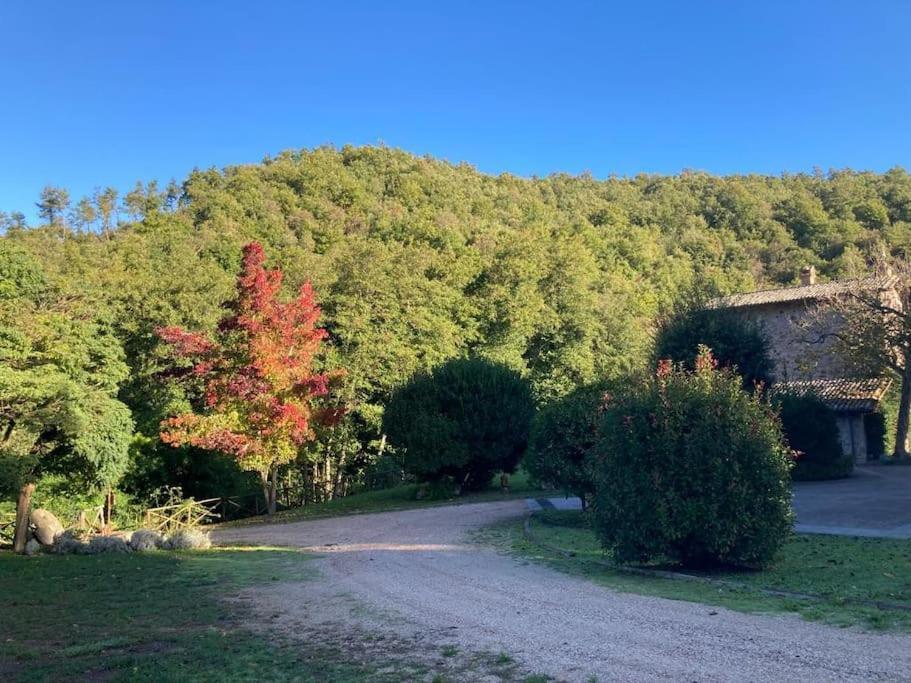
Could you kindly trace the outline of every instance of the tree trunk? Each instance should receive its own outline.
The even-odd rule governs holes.
[[[339,457],[338,461],[336,464],[332,487],[332,497],[337,498],[342,496],[342,488],[343,468],[346,461],[347,454],[344,451]]]
[[[911,412],[911,364],[907,364],[902,376],[899,408],[897,420],[895,443],[893,455],[894,458],[908,458],[909,412]]]
[[[108,486],[106,493],[103,514],[103,519],[104,527],[106,530],[111,528],[112,522],[112,515],[114,503],[114,496],[112,488]]]
[[[265,502],[266,510],[266,515],[273,515],[276,511],[277,469],[272,468],[270,471],[261,473],[261,480]]]
[[[14,552],[21,554],[24,553],[27,541],[31,501],[32,495],[35,489],[35,483],[27,483],[20,488],[16,511],[16,521],[14,539]]]
[[[307,490],[307,504],[314,504],[319,502],[317,490],[318,468],[316,461],[309,463],[307,473],[306,492]]]
[[[277,499],[278,477],[278,471],[277,467],[273,467],[271,474],[270,496],[268,502],[268,514],[271,515],[276,513],[277,509]]]
[[[322,483],[326,498],[326,500],[331,500],[333,496],[332,476],[332,463],[329,455],[327,455],[324,464],[324,478]]]

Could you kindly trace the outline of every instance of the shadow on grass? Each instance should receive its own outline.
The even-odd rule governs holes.
[[[611,558],[603,549],[582,512],[548,510],[536,513],[531,520],[534,542],[524,539],[521,526],[514,522],[489,532],[485,536],[527,558],[543,562],[557,569],[589,578],[617,590],[723,606],[746,612],[792,612],[807,618],[845,626],[911,631],[911,541],[900,540],[811,535],[796,535],[788,541],[772,566],[762,571],[726,568],[687,573],[715,582],[677,581],[659,577],[629,575],[612,566]],[[821,599],[810,601],[795,597],[770,595],[762,591],[780,591],[798,595],[814,595]],[[679,567],[656,564],[646,568],[680,571]],[[892,607],[884,609],[857,603],[889,603]],[[561,549],[561,554],[546,546]]]
[[[525,472],[520,471],[510,477],[509,491],[503,491],[496,487],[492,487],[485,491],[467,493],[459,496],[417,499],[418,484],[408,484],[386,489],[366,492],[338,498],[325,502],[282,511],[274,515],[252,517],[216,525],[224,528],[269,523],[283,523],[354,514],[363,514],[459,504],[467,504],[520,499],[531,497],[561,496],[562,492],[554,490],[543,490],[531,482]]]
[[[357,681],[370,676],[371,668],[346,661],[340,653],[317,652],[289,646],[246,629],[246,613],[229,599],[245,588],[271,581],[309,581],[316,576],[307,554],[292,550],[268,548],[227,548],[181,553],[154,552],[118,555],[21,557],[0,553],[0,595],[4,596],[3,617],[0,621],[0,680],[62,680],[67,678],[142,681],[200,681],[249,680]]]

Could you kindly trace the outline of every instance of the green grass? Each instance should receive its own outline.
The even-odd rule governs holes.
[[[327,626],[313,631],[304,623],[290,631],[271,625],[272,613],[256,613],[247,606],[257,599],[258,591],[275,582],[304,582],[321,580],[311,562],[313,555],[295,550],[272,548],[228,548],[182,553],[158,552],[88,556],[41,555],[32,559],[0,551],[0,682],[82,680],[171,682],[276,681],[351,683],[367,680],[388,683],[421,680],[438,673],[439,680],[475,680],[491,675],[503,681],[518,681],[523,673],[506,653],[464,651],[451,643],[422,647],[389,633]],[[305,606],[307,610],[319,610],[319,603]]]
[[[222,681],[226,680],[323,681],[399,680],[395,675],[377,676],[373,663],[360,663],[342,653],[323,646],[304,647],[283,641],[277,636],[251,630],[245,610],[228,599],[243,588],[274,581],[309,581],[314,575],[305,553],[275,549],[233,549],[185,553],[151,553],[124,555],[19,557],[0,552],[0,595],[4,596],[0,621],[0,680],[44,681],[92,679],[142,681]]]
[[[911,631],[911,541],[815,535],[795,535],[785,546],[773,566],[763,571],[717,571],[702,576],[744,586],[742,587],[630,575],[610,567],[610,557],[606,556],[582,512],[544,511],[533,515],[531,528],[535,540],[574,553],[569,558],[523,538],[521,523],[511,523],[488,529],[481,538],[507,547],[523,557],[545,563],[559,570],[583,576],[617,590],[722,606],[745,612],[790,612],[806,618],[844,626]],[[823,599],[811,601],[765,594],[761,589],[767,589],[817,595]],[[871,601],[892,603],[907,607],[909,611],[861,605],[851,601]]]
[[[353,514],[370,513],[457,504],[465,504],[496,501],[530,497],[547,497],[561,495],[560,491],[543,490],[531,484],[523,470],[510,476],[510,487],[508,492],[503,492],[497,487],[484,491],[446,498],[416,499],[418,484],[412,484],[342,497],[323,503],[309,505],[280,512],[270,517],[266,516],[253,517],[226,523],[222,526],[244,526],[253,524],[289,522]]]

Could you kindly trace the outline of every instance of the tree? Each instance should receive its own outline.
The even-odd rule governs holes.
[[[163,202],[164,206],[167,211],[175,211],[178,206],[182,191],[179,184],[172,178],[168,183],[165,189]]]
[[[39,200],[36,204],[41,218],[53,225],[58,225],[62,220],[70,202],[69,192],[63,188],[52,186],[45,186],[42,191]]]
[[[133,189],[124,196],[123,204],[125,209],[133,220],[141,220],[157,212],[161,209],[163,202],[162,196],[158,191],[157,182],[153,180],[146,186],[141,181],[137,181]]]
[[[391,443],[404,451],[405,469],[424,482],[450,482],[458,490],[480,490],[486,487],[497,470],[513,473],[525,450],[534,407],[529,385],[519,374],[502,364],[479,358],[450,360],[430,372],[420,372],[393,393],[386,407],[383,424]]]
[[[9,234],[18,231],[24,231],[27,227],[26,216],[21,212],[16,211],[9,214],[0,211],[0,231],[2,231],[8,235]]]
[[[278,468],[294,460],[303,446],[314,438],[315,423],[332,423],[341,414],[338,408],[318,406],[317,401],[328,394],[331,375],[314,371],[316,358],[327,332],[316,325],[321,313],[308,282],[302,286],[297,297],[285,303],[279,300],[283,272],[264,268],[265,257],[262,247],[256,242],[244,246],[241,271],[237,279],[235,298],[227,304],[228,314],[220,320],[213,338],[176,327],[158,328],[159,337],[170,347],[174,360],[169,369],[171,375],[199,388],[201,395],[197,410],[172,417],[161,423],[160,439],[171,446],[189,445],[234,456],[243,469],[258,472],[270,515],[276,511]]]
[[[621,562],[671,561],[694,567],[723,564],[762,567],[769,563],[791,533],[792,516],[789,477],[790,462],[774,410],[756,394],[743,391],[740,378],[729,369],[717,370],[710,353],[703,347],[693,372],[683,370],[667,361],[660,362],[656,374],[642,382],[630,381],[621,386],[605,407],[594,458],[595,488],[595,528],[605,547]]]
[[[72,212],[71,219],[71,223],[81,230],[85,230],[91,227],[97,219],[97,214],[96,209],[91,200],[87,197],[83,197],[77,203]]]
[[[603,381],[581,387],[546,405],[535,415],[532,425],[527,452],[523,461],[524,467],[536,481],[559,487],[581,499],[583,508],[587,507],[588,499],[594,492],[591,455],[597,442],[598,428],[604,403],[610,396],[609,389],[610,383]]]
[[[18,245],[8,240],[3,240],[0,244],[0,302],[9,302],[10,307],[14,300],[22,299],[27,302],[34,302],[48,290],[47,279],[38,261],[29,252]]]
[[[105,235],[109,235],[112,228],[117,219],[117,201],[118,193],[113,187],[108,187],[103,189],[96,189],[93,195],[93,199],[99,218],[100,216],[102,230]]]
[[[122,347],[106,325],[95,320],[92,311],[74,301],[57,300],[34,261],[3,242],[0,252],[0,487],[10,494],[18,492],[14,549],[21,553],[25,545],[32,494],[41,475],[48,472],[66,473],[73,482],[92,488],[105,488],[114,485],[125,470],[133,425],[129,409],[115,397],[127,373]]]
[[[734,368],[741,377],[745,388],[751,389],[758,384],[768,384],[773,367],[769,352],[768,342],[759,324],[731,310],[710,308],[700,303],[685,303],[660,322],[655,345],[656,359],[668,359],[689,369],[694,370],[700,346],[705,346],[709,348],[720,367]]]
[[[853,471],[854,461],[852,454],[844,453],[840,441],[836,415],[816,394],[809,392],[801,394],[789,393],[774,393],[771,404],[778,410],[784,435],[795,463],[791,473],[794,480],[816,480],[846,477]]]
[[[891,372],[900,380],[900,395],[893,458],[909,459],[908,441],[911,412],[911,263],[881,256],[873,264],[872,275],[847,282],[846,288],[820,301],[808,325],[807,342],[822,345],[833,339],[843,355],[859,375],[876,376]]]

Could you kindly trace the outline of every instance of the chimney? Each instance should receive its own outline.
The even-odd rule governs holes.
[[[801,285],[806,286],[816,284],[816,270],[814,266],[809,265],[802,268],[800,272],[800,277]]]

